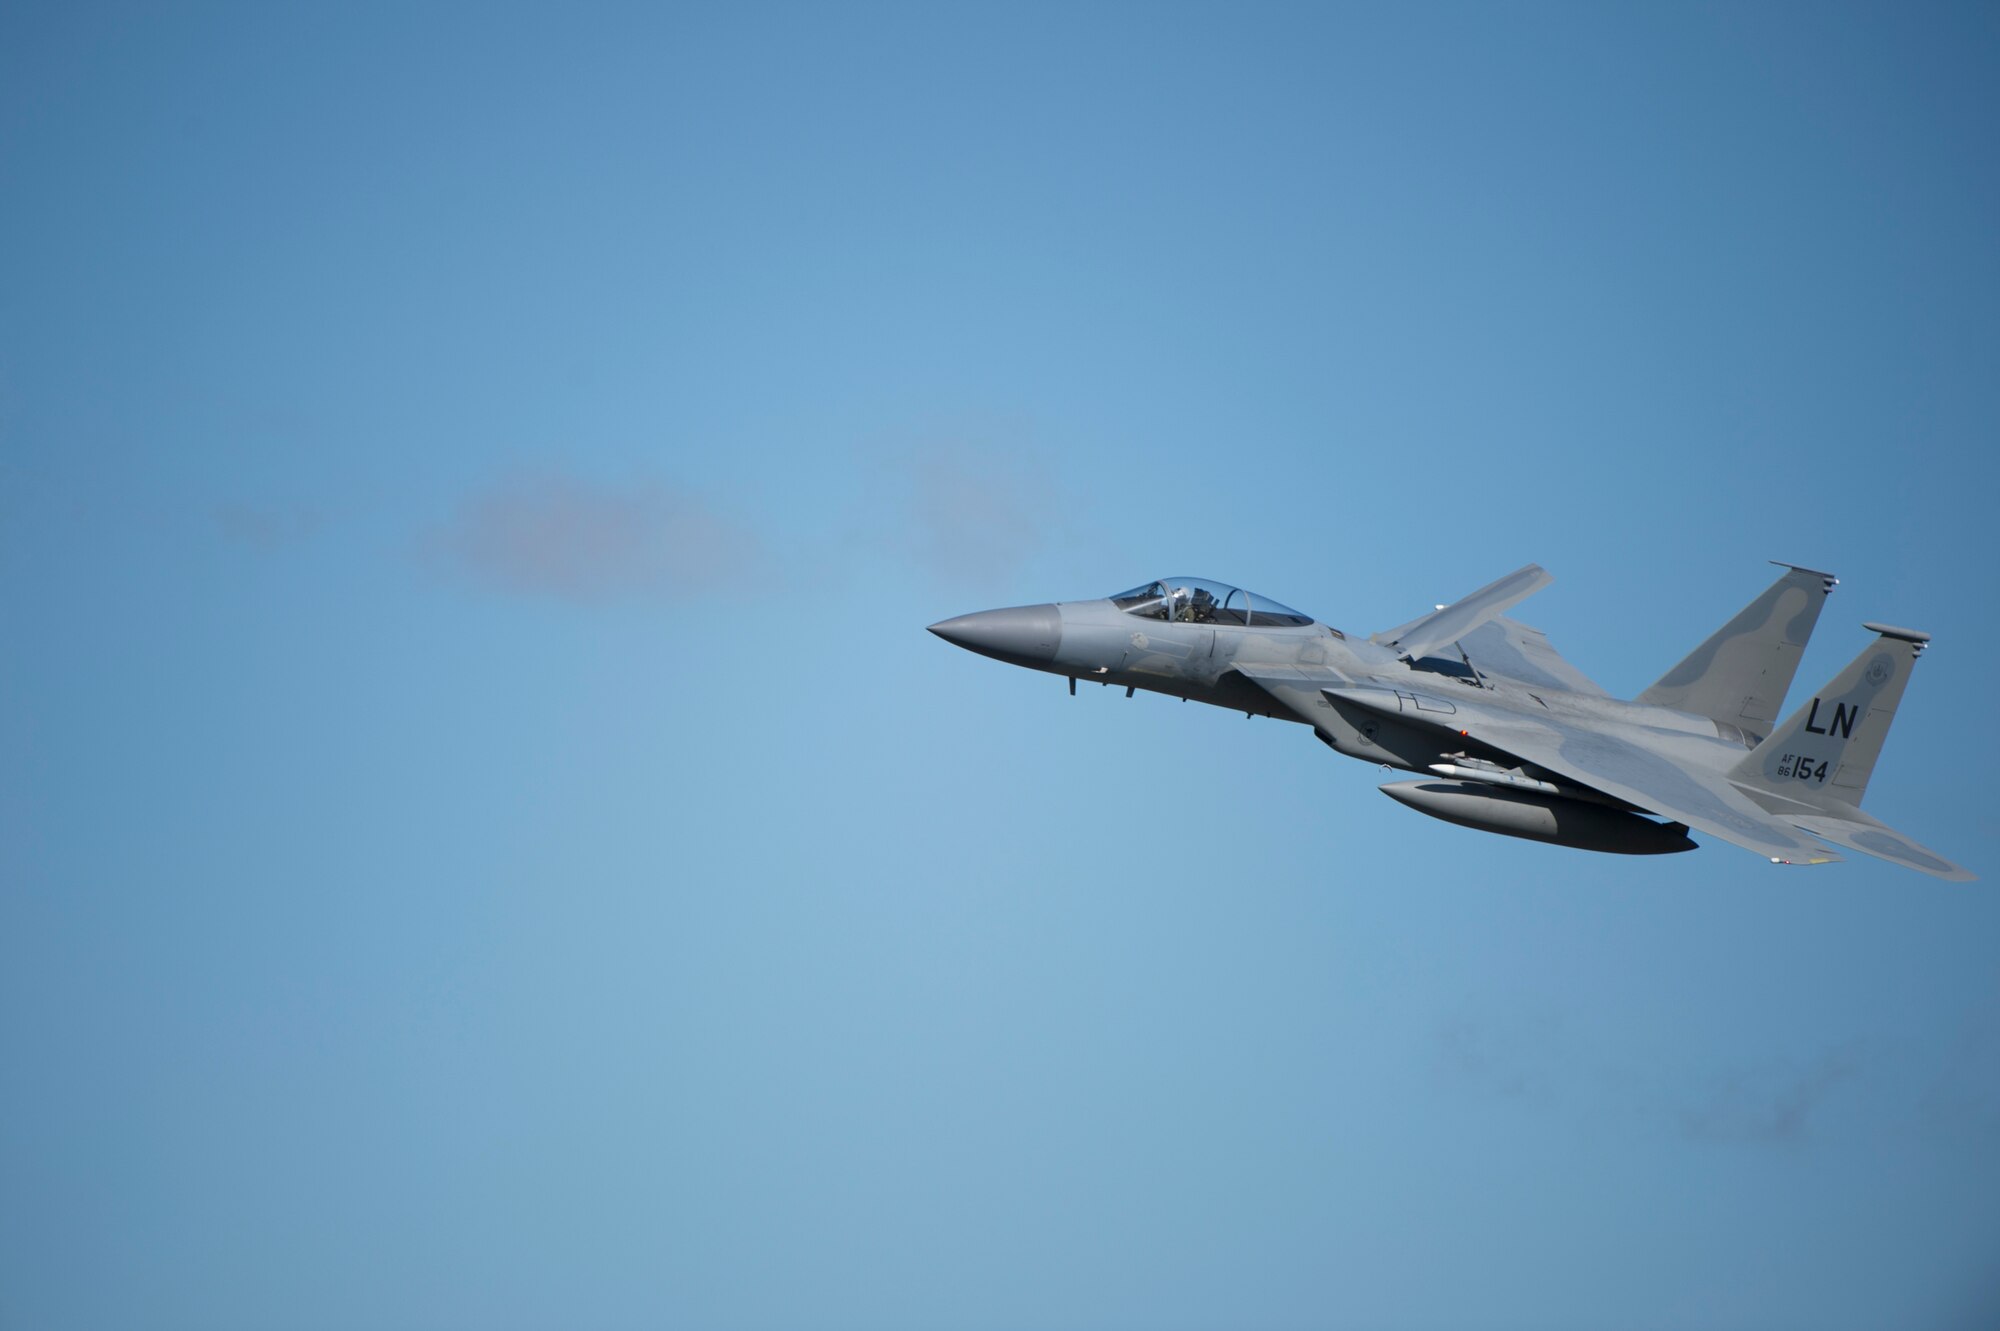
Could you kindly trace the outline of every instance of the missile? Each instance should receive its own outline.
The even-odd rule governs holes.
[[[1683,824],[1663,824],[1633,813],[1537,790],[1471,781],[1411,781],[1384,785],[1382,792],[1398,802],[1427,815],[1465,827],[1557,845],[1609,853],[1632,854],[1664,854],[1696,849]]]
[[[1430,764],[1430,771],[1462,781],[1469,781],[1542,792],[1548,794],[1557,794],[1561,791],[1555,784],[1493,768],[1490,764],[1483,768],[1454,763]]]

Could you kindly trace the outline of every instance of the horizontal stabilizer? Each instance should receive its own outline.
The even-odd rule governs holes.
[[[1531,563],[1451,604],[1396,629],[1372,635],[1370,641],[1390,648],[1410,660],[1419,659],[1453,642],[1500,615],[1554,580],[1540,565]]]
[[[1789,820],[1796,826],[1833,844],[1926,873],[1944,880],[1957,882],[1974,881],[1975,875],[1855,808],[1850,807],[1838,813],[1826,812],[1792,816]]]

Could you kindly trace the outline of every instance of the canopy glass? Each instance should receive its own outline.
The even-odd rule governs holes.
[[[1155,620],[1252,627],[1302,627],[1314,622],[1311,617],[1251,592],[1202,578],[1180,577],[1149,583],[1109,598],[1126,613]]]

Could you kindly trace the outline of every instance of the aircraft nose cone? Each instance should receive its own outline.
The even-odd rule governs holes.
[[[1061,636],[1061,616],[1054,603],[992,610],[959,616],[930,625],[928,630],[945,640],[973,652],[1016,664],[1039,665],[1054,660]]]

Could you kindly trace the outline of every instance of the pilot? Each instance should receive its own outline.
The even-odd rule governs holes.
[[[1204,623],[1213,622],[1215,603],[1213,595],[1207,589],[1197,586],[1191,589],[1185,587],[1177,589],[1174,595],[1177,606],[1175,618],[1183,622]]]

